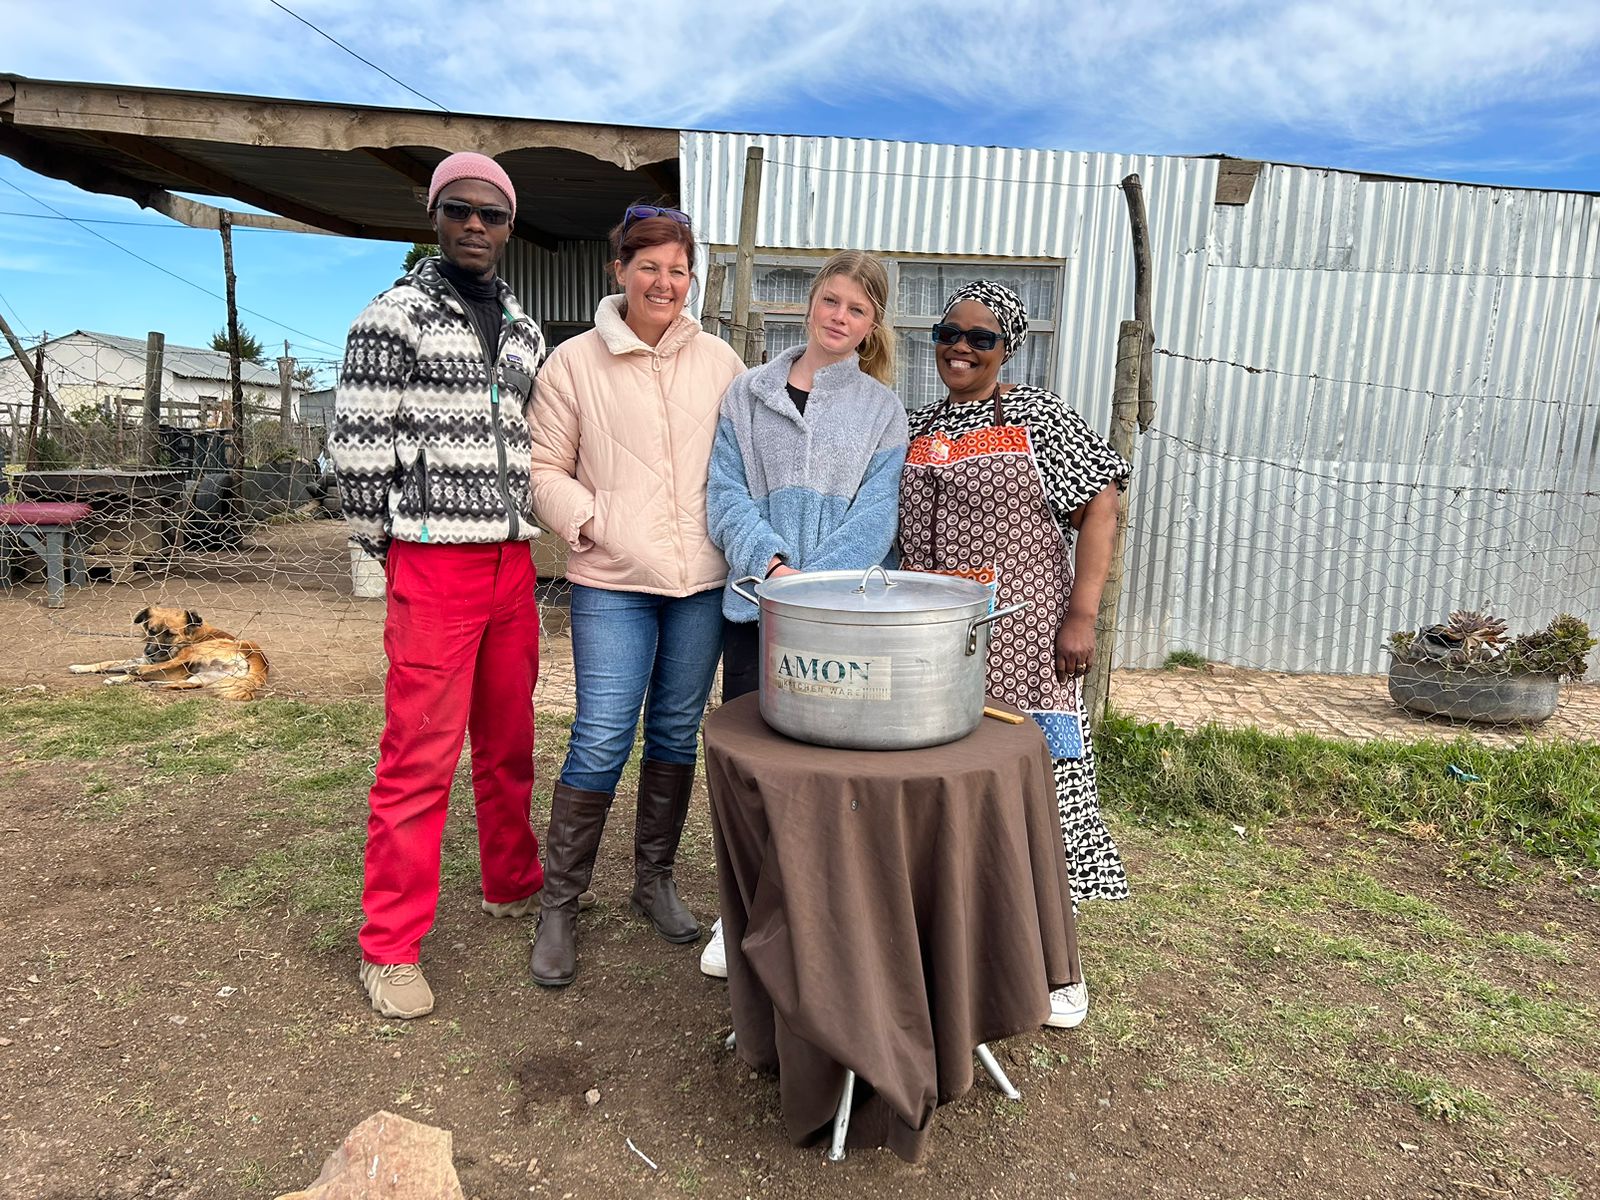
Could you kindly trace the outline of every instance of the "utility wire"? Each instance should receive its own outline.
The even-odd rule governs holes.
[[[398,86],[447,113],[450,111],[446,106],[407,84],[380,66],[356,52],[313,23],[286,6],[278,0],[268,0],[274,6],[301,23],[354,58],[383,75]]]
[[[3,293],[0,293],[0,303],[4,303],[5,307],[10,311],[17,324],[30,339],[34,336],[32,332],[23,320],[15,307]]]
[[[226,301],[226,297],[141,255],[77,219],[61,212],[8,179],[0,175],[0,181],[30,200],[58,216],[75,224],[94,237],[152,268],[215,299]],[[239,309],[274,326],[299,335],[327,348],[340,351],[339,347],[303,330],[280,321],[256,310],[238,304]]]
[[[84,224],[126,226],[154,229],[186,230],[194,227],[177,223],[133,221],[89,218],[74,218],[42,213],[30,213],[12,210],[0,210],[0,216],[44,220],[61,220]]]

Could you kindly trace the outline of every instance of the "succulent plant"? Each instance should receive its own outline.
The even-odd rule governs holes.
[[[1432,662],[1456,669],[1486,674],[1534,674],[1574,680],[1581,678],[1587,670],[1587,656],[1597,643],[1585,621],[1570,614],[1560,614],[1543,630],[1506,640],[1507,622],[1478,610],[1459,610],[1451,614],[1447,623],[1424,627],[1416,631],[1399,631],[1391,634],[1386,647],[1396,661],[1409,664]]]

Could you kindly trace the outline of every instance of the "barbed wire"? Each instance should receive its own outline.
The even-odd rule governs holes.
[[[1153,352],[1164,357],[1206,365],[1228,366],[1253,375],[1270,375],[1347,386],[1399,392],[1446,400],[1498,402],[1521,404],[1542,404],[1568,409],[1600,408],[1600,402],[1570,401],[1556,397],[1485,393],[1460,393],[1366,380],[1345,378],[1314,373],[1304,373],[1254,365],[1220,357],[1195,356],[1163,347],[1154,347]]]
[[[1288,462],[1223,450],[1152,427],[1142,436],[1181,445],[1197,454],[1225,461],[1262,466],[1292,474],[1343,485],[1367,487],[1387,487],[1410,490],[1458,494],[1491,494],[1505,496],[1558,496],[1572,498],[1600,498],[1600,492],[1587,490],[1571,491],[1554,488],[1527,489],[1496,485],[1437,484],[1414,480],[1365,478],[1314,471]]]
[[[1120,630],[1133,667],[1156,667],[1170,648],[1203,647],[1240,671],[1251,699],[1248,720],[1294,722],[1297,701],[1262,701],[1264,673],[1350,671],[1367,675],[1307,687],[1348,687],[1350,719],[1403,722],[1382,681],[1384,640],[1395,627],[1446,620],[1452,611],[1491,603],[1525,633],[1567,610],[1600,624],[1600,524],[1600,492],[1554,475],[1550,487],[1526,486],[1469,466],[1322,461],[1273,446],[1236,449],[1158,425],[1137,447]],[[200,455],[151,467],[143,403],[143,355],[40,338],[61,405],[84,419],[48,423],[59,465],[51,472],[10,469],[4,485],[27,499],[64,497],[73,481],[103,475],[122,490],[86,494],[95,511],[84,527],[90,580],[69,585],[63,610],[46,610],[37,566],[17,552],[18,587],[0,594],[0,608],[23,632],[0,666],[0,680],[68,684],[68,662],[130,657],[141,647],[130,617],[147,604],[177,604],[265,648],[276,695],[379,697],[383,688],[383,578],[375,563],[352,551],[335,488],[316,459],[324,430],[303,404],[282,429],[276,389],[249,387],[247,459],[227,484],[225,509],[201,509],[200,492],[222,474]],[[562,582],[549,583],[547,561],[559,568],[560,541],[548,533],[538,544],[540,613],[548,646],[540,704],[570,708],[570,691],[544,699],[566,676]],[[1137,703],[1114,690],[1117,707],[1156,719],[1215,707],[1191,703],[1211,678],[1141,670]],[[23,452],[32,393],[16,367],[0,371],[0,435],[9,435],[13,463]],[[207,416],[194,397],[226,385],[166,381],[160,391],[162,421],[193,441]],[[1600,731],[1600,688],[1569,689],[1567,706],[1596,715],[1560,729]],[[110,391],[124,401],[91,417],[86,402]],[[268,437],[278,437],[285,461],[270,461]],[[1393,473],[1437,470],[1453,473],[1406,479]]]

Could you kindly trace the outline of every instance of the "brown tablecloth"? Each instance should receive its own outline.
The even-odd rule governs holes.
[[[825,1138],[848,1067],[858,1075],[849,1145],[887,1145],[908,1162],[923,1156],[935,1106],[962,1096],[973,1084],[975,1045],[1039,1027],[1049,1012],[1048,988],[1077,981],[1075,932],[1050,761],[1044,740],[1032,720],[1015,726],[988,719],[960,742],[924,750],[881,752],[835,750],[799,742],[772,731],[762,719],[755,694],[716,709],[705,721],[704,735],[737,1053],[750,1066],[777,1071],[786,1126],[796,1145]]]

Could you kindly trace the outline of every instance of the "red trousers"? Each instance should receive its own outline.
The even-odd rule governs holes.
[[[501,903],[524,899],[542,887],[543,874],[530,816],[534,771],[533,691],[538,669],[538,617],[531,549],[527,542],[445,545],[393,542],[388,549],[384,644],[389,663],[385,689],[385,723],[375,781],[370,793],[363,904],[366,920],[358,936],[364,960],[380,964],[418,962],[421,940],[434,924],[439,893],[441,846],[449,793],[468,730],[484,899]]]

